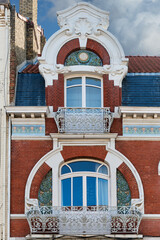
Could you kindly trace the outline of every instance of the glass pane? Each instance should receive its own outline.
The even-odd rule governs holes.
[[[101,89],[99,88],[86,86],[86,107],[101,107]]]
[[[72,88],[68,88],[67,91],[67,107],[82,107],[82,87],[70,87]]]
[[[94,177],[87,177],[87,206],[95,206],[97,205],[96,196],[96,178]]]
[[[64,165],[61,170],[61,174],[64,175],[62,174],[70,173],[71,172],[68,166]]]
[[[73,206],[83,206],[83,197],[82,182],[82,177],[74,177],[73,180]]]
[[[102,165],[99,170],[98,172],[101,173],[108,175],[108,168],[106,166]]]
[[[94,85],[97,86],[101,87],[101,80],[100,79],[92,78],[87,77],[86,80],[86,84]]]
[[[77,85],[78,84],[82,84],[82,80],[79,76],[79,78],[75,78],[67,79],[67,87],[70,86]]]
[[[67,178],[69,179],[63,179],[61,182],[61,190],[62,192],[61,191],[62,200],[61,198],[62,204],[62,206],[71,206],[71,178]]]
[[[100,164],[96,162],[86,161],[76,161],[78,162],[73,162],[68,164],[72,169],[73,172],[86,171],[92,172],[96,172],[98,167],[100,166]]]
[[[98,178],[98,205],[108,205],[108,180],[100,178]]]

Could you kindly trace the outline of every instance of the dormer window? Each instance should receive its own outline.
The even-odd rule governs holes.
[[[89,76],[87,76],[83,75],[72,78],[67,78],[66,81],[66,107],[102,107],[102,79]]]

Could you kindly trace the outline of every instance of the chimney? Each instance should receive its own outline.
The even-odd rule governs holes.
[[[37,55],[39,51],[40,47],[38,43],[37,21],[37,11],[38,5],[37,1],[39,0],[19,0],[19,14],[27,18],[28,20],[26,31],[27,31],[26,40],[26,60],[33,60]]]
[[[19,13],[23,16],[30,19],[34,24],[37,24],[37,13],[38,5],[37,0],[19,0]]]

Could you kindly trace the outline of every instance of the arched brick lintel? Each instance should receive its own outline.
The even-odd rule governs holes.
[[[73,160],[71,159],[85,158],[96,159],[102,161],[104,161],[107,154],[107,152],[105,146],[72,146],[65,146],[64,145],[63,150],[61,153],[64,159],[64,161]]]
[[[64,64],[66,58],[71,52],[76,51],[80,49],[79,40],[78,38],[69,41],[62,46],[57,56],[57,64]],[[110,62],[110,58],[108,53],[104,47],[101,44],[94,40],[88,39],[86,49],[94,52],[95,53],[102,59],[103,65],[111,63]]]
[[[122,173],[126,180],[129,186],[131,192],[131,196],[132,200],[134,198],[139,198],[139,192],[137,183],[135,178],[132,172],[127,165],[123,162],[118,168],[118,170]]]
[[[33,179],[31,186],[30,194],[30,198],[34,198],[38,199],[38,193],[40,185],[43,179],[46,175],[51,169],[51,167],[50,167],[45,163],[43,163],[36,173]]]

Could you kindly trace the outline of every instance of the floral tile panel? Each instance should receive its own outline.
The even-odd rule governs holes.
[[[45,125],[12,125],[12,136],[45,136]]]
[[[160,125],[158,126],[159,125],[154,126],[148,125],[124,125],[123,128],[123,136],[145,136],[149,137],[153,136],[158,137],[160,136]]]

